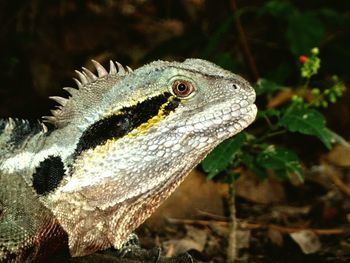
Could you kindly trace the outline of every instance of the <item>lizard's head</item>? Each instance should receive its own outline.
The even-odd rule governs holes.
[[[213,148],[213,146],[239,132],[248,126],[255,118],[257,110],[255,103],[255,92],[248,82],[241,77],[228,71],[223,69],[212,63],[201,59],[187,59],[184,63],[168,63],[160,68],[162,72],[157,76],[156,85],[150,84],[149,90],[159,90],[159,94],[167,94],[168,101],[159,108],[165,109],[159,113],[168,115],[161,120],[164,124],[164,131],[170,141],[172,134],[182,138],[181,143],[185,148],[193,142],[198,148],[205,147]],[[155,62],[155,67],[158,63],[162,66],[162,62]],[[207,142],[202,138],[208,138]]]
[[[95,116],[84,120],[92,120],[90,124],[85,121],[82,126],[84,130],[75,150],[72,179],[85,181],[67,185],[83,187],[118,180],[125,174],[130,178],[139,178],[141,174],[149,174],[143,177],[150,189],[156,182],[152,176],[158,176],[160,180],[168,178],[176,178],[177,174],[182,175],[197,165],[205,156],[212,149],[221,142],[246,128],[255,118],[257,112],[254,89],[241,77],[219,67],[207,61],[199,59],[188,59],[182,63],[174,62],[157,61],[142,67],[118,80],[117,84],[111,86],[100,100],[98,110],[94,111]],[[170,169],[161,171],[164,167],[170,167]]]
[[[157,61],[117,78],[113,83],[111,74],[92,82],[90,89],[99,88],[104,81],[111,81],[110,88],[103,87],[104,92],[100,98],[89,98],[95,106],[94,110],[85,110],[92,115],[77,119],[82,133],[77,144],[72,158],[71,175],[62,186],[62,190],[66,192],[95,188],[105,184],[108,199],[114,204],[128,198],[143,194],[175,181],[179,181],[205,157],[216,145],[247,127],[255,118],[257,111],[255,104],[255,92],[248,82],[242,78],[207,61],[198,59],[188,59],[182,63],[174,62]],[[90,197],[97,200],[96,206],[108,207],[112,204],[100,199],[98,195]]]
[[[255,92],[248,82],[239,76],[221,68],[210,62],[199,59],[188,59],[182,63],[157,61],[147,66],[135,71],[136,79],[143,80],[136,83],[140,88],[134,90],[138,92],[133,94],[134,98],[145,98],[143,102],[146,108],[153,109],[153,113],[148,116],[143,123],[131,131],[128,135],[133,141],[149,145],[149,148],[141,147],[149,155],[157,155],[163,158],[175,158],[181,156],[181,160],[194,166],[211,150],[219,143],[246,128],[255,118],[257,111],[255,100]]]
[[[55,193],[49,197],[54,212],[59,215],[61,207],[71,206],[76,216],[81,218],[81,225],[77,226],[75,222],[67,219],[61,219],[67,232],[85,231],[98,222],[101,233],[105,233],[107,241],[118,247],[124,242],[128,234],[147,218],[151,213],[176,187],[183,179],[216,145],[247,127],[255,118],[257,111],[255,104],[255,91],[244,79],[209,62],[198,59],[188,59],[182,63],[159,61],[154,62],[122,76],[110,73],[100,78],[89,77],[92,81],[81,88],[82,99],[76,94],[51,120],[58,126],[79,126],[80,134],[76,142],[74,153],[67,159],[71,161],[70,176],[64,179]],[[70,241],[70,246],[75,247],[80,241]],[[68,121],[72,115],[75,119],[70,125]],[[101,210],[106,218],[101,219]],[[85,222],[85,218],[89,218],[89,224]],[[126,228],[121,231],[122,226]]]

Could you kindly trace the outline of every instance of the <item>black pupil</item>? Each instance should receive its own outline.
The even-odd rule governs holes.
[[[186,91],[187,87],[185,84],[181,83],[177,86],[177,88],[179,92],[183,92]]]

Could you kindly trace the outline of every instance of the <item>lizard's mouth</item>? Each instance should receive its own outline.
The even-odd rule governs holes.
[[[191,123],[187,122],[186,125],[193,127],[194,131],[200,132],[200,130],[207,132],[211,129],[216,129],[220,131],[227,128],[232,130],[231,126],[240,131],[250,125],[255,119],[257,112],[257,107],[254,103],[253,97],[252,99],[247,100],[245,104],[232,103],[224,102],[218,104],[208,109],[202,109],[200,114],[193,115],[193,118],[191,118],[192,112],[187,112],[181,116],[189,117],[189,119],[192,119]],[[181,125],[177,127],[181,129]],[[186,130],[188,131],[188,127]]]
[[[249,104],[249,105],[237,109],[237,107],[224,108],[216,112],[221,115],[216,117],[216,118],[210,121],[218,123],[216,127],[217,133],[216,133],[219,138],[224,140],[238,133],[247,127],[255,120],[257,112],[257,106],[254,104]],[[222,124],[219,124],[220,120]]]
[[[211,143],[216,145],[240,132],[252,123],[255,119],[257,112],[257,106],[254,104],[250,104],[242,108],[236,105],[223,102],[219,105],[205,110],[202,114],[195,116],[182,125],[177,124],[171,127],[168,126],[168,133],[178,134],[175,136],[180,136],[183,143],[186,141],[197,141],[193,138],[197,137],[202,139],[197,140],[198,142],[202,140],[207,142],[211,140]],[[194,146],[197,142],[191,142],[187,144]]]

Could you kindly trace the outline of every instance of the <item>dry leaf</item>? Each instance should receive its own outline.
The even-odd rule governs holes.
[[[180,186],[156,211],[146,222],[147,225],[153,228],[158,228],[163,225],[166,218],[189,219],[198,218],[202,211],[208,214],[212,214],[220,216],[224,216],[224,210],[222,198],[222,195],[219,188],[221,184],[208,180],[198,171],[194,170],[191,173]],[[200,189],[200,191],[195,191],[192,189]]]
[[[236,237],[237,245],[237,249],[249,248],[250,242],[251,231],[249,230],[236,230]]]
[[[350,167],[350,147],[343,145],[336,145],[328,155],[328,157],[327,159],[332,163],[338,166],[345,167]]]
[[[269,238],[273,244],[278,245],[276,246],[282,247],[283,245],[283,236],[280,231],[278,231],[274,229],[269,228],[267,233]]]
[[[269,178],[267,180],[261,181],[255,176],[245,174],[239,178],[236,183],[236,192],[237,196],[239,196],[256,203],[262,204],[279,203],[285,200],[285,194],[284,189],[282,185],[279,181]]]
[[[302,231],[295,232],[290,234],[291,238],[297,243],[305,255],[306,254],[310,254],[318,252],[321,248],[321,244],[319,239],[317,235],[313,232],[309,230],[300,230]]]
[[[279,92],[268,102],[267,107],[268,108],[274,108],[284,103],[290,99],[291,98],[293,94],[292,90],[288,89],[286,89]]]

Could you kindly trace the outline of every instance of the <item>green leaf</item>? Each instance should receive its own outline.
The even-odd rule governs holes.
[[[266,13],[279,18],[283,18],[283,19],[289,16],[294,12],[296,11],[296,9],[291,3],[287,1],[275,0],[270,0],[272,1],[268,1],[264,6],[260,8],[260,14],[264,14]]]
[[[230,184],[234,183],[240,176],[241,174],[236,172],[230,171],[228,171],[228,172],[224,174],[226,175],[221,179],[220,177],[220,181],[221,183]]]
[[[269,108],[265,110],[260,110],[258,111],[256,119],[264,118],[265,117],[269,118],[273,117],[277,117],[277,119],[280,115],[280,110],[278,110],[274,108]]]
[[[263,94],[268,93],[268,94],[278,90],[282,89],[282,86],[281,86],[274,82],[266,79],[261,78],[261,79],[258,80],[254,87],[256,92],[257,97],[258,96]]]
[[[346,15],[344,15],[341,13],[329,8],[323,8],[318,10],[317,11],[317,12],[321,18],[323,18],[328,26],[338,27],[346,24]]]
[[[303,181],[304,177],[301,167],[299,159],[297,155],[294,151],[288,149],[282,148],[276,148],[272,145],[257,155],[257,163],[261,166],[267,169],[270,169],[274,171],[276,175],[282,179],[287,179],[287,172],[291,172],[297,175],[300,180]]]
[[[203,160],[201,164],[204,171],[208,174],[208,178],[211,179],[221,172],[228,168],[231,163],[235,157],[236,154],[240,148],[246,140],[246,136],[245,133],[240,133],[234,137],[224,141],[217,147]]]
[[[297,105],[293,104],[290,108],[288,108],[286,112],[282,117],[279,124],[287,129],[292,132],[297,132],[308,135],[312,135],[318,137],[329,150],[331,147],[332,139],[331,135],[325,126],[325,120],[322,114],[316,110],[307,108],[305,106]]]
[[[291,52],[296,56],[303,54],[307,54],[310,49],[317,46],[320,46],[321,41],[324,36],[325,31],[324,27],[322,23],[313,13],[309,12],[310,13],[297,13],[289,18],[287,31],[286,32],[286,36]]]
[[[274,174],[275,174],[277,178],[283,181],[284,181],[289,179],[288,174],[286,169],[276,169],[278,170],[274,170]],[[298,177],[302,183],[304,180],[304,175],[301,179],[298,175]]]
[[[266,179],[268,175],[267,174],[264,168],[259,165],[256,160],[256,155],[253,155],[247,152],[243,152],[242,155],[241,157],[240,155],[240,161],[252,172],[261,180]]]
[[[331,138],[332,139],[330,139],[332,143],[336,143],[340,144],[344,146],[350,147],[350,145],[343,137],[331,130],[327,128],[326,127],[326,132],[328,133]]]

